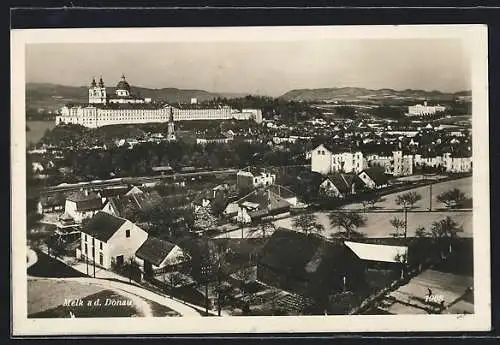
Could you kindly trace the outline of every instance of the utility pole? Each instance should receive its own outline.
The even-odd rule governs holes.
[[[430,188],[430,192],[429,207],[429,211],[432,211],[432,188],[433,184],[431,180]]]
[[[408,237],[407,236],[407,223],[408,225],[407,218],[407,208],[405,205],[404,209],[405,225],[404,238]]]

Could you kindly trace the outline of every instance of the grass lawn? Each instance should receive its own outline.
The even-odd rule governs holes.
[[[50,310],[61,306],[64,302],[65,298],[70,299],[81,298],[102,291],[104,288],[92,284],[75,282],[60,280],[33,280],[29,279],[27,285],[27,291],[28,315],[36,314],[46,310]]]
[[[107,299],[119,301],[127,300],[123,296],[111,290],[103,290],[82,298],[83,302],[83,306],[66,306],[60,305],[56,307],[29,315],[30,318],[68,318],[71,310],[77,318],[82,317],[133,317],[142,316],[142,314],[134,304],[130,305],[104,305]],[[98,300],[102,305],[94,305],[88,306],[88,301],[93,303]]]

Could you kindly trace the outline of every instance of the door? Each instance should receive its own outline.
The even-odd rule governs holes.
[[[120,255],[116,257],[116,261],[118,266],[122,266],[124,263],[124,256],[122,255]]]

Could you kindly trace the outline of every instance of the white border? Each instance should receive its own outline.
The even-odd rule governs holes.
[[[117,335],[134,334],[231,333],[368,332],[403,331],[488,331],[491,326],[489,202],[489,144],[488,103],[487,42],[487,25],[420,25],[413,26],[268,27],[222,28],[161,28],[85,29],[36,29],[11,31],[11,68],[12,111],[11,115],[12,199],[12,261],[13,335],[84,335],[113,334]],[[272,41],[326,39],[407,39],[428,38],[461,39],[469,46],[472,55],[473,123],[473,190],[474,210],[473,218],[474,248],[474,281],[475,315],[411,315],[268,317],[239,317],[223,318],[211,317],[194,320],[183,318],[46,319],[27,319],[27,286],[25,260],[26,243],[25,166],[25,68],[25,45],[31,43],[161,42],[246,41]]]

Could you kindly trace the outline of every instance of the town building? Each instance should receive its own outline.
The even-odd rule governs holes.
[[[81,223],[85,219],[90,218],[99,211],[102,207],[102,201],[98,194],[94,192],[90,192],[86,189],[84,190],[73,193],[66,198],[64,210],[65,217],[73,219],[73,221],[77,223]]]
[[[360,186],[361,182],[358,178],[356,174],[337,173],[334,173],[327,175],[324,181],[320,184],[319,189],[319,194],[329,198],[344,198],[350,195],[356,194],[356,188]]]
[[[262,249],[257,266],[257,279],[266,284],[288,291],[311,297],[316,300],[328,299],[328,295],[348,290],[358,285],[364,278],[364,268],[357,256],[346,246],[341,242],[330,242],[319,236],[309,235],[295,231],[279,228],[272,235]]]
[[[120,266],[127,262],[135,259],[135,253],[148,237],[148,233],[126,219],[114,216],[105,212],[98,212],[81,228],[81,245],[77,252],[77,258],[90,261],[96,265],[108,269],[112,268],[113,263]]]
[[[353,152],[337,152],[331,147],[325,144],[321,144],[312,151],[311,156],[311,170],[325,175],[333,172],[354,173],[358,173],[366,167],[367,163],[361,151]]]
[[[189,255],[182,250],[178,245],[155,237],[150,236],[146,240],[137,250],[135,254],[137,263],[139,264],[143,273],[143,278],[148,279],[162,274],[168,271],[172,271],[189,260]]]
[[[451,153],[445,153],[443,156],[444,164],[446,172],[455,173],[468,173],[472,172],[472,168],[473,164],[472,160],[472,156],[461,156],[455,155]]]
[[[124,195],[121,195],[110,197],[106,202],[102,208],[102,211],[117,217],[125,217],[132,213],[137,212],[149,207],[153,207],[159,204],[162,200],[162,199],[158,192],[154,191],[148,192],[134,192],[131,190]]]
[[[39,214],[51,213],[58,212],[63,212],[66,201],[66,196],[61,193],[55,193],[48,195],[41,195],[38,201],[36,206],[38,215]]]
[[[410,116],[427,116],[434,115],[440,112],[444,112],[447,108],[438,104],[438,105],[433,106],[429,106],[425,100],[424,105],[420,104],[415,105],[411,106],[408,106],[408,111],[407,115]]]
[[[262,111],[258,109],[247,109],[237,110],[227,106],[210,109],[202,109],[190,107],[178,108],[159,102],[155,102],[148,98],[143,98],[133,94],[130,86],[123,75],[116,87],[114,95],[109,95],[102,79],[98,83],[93,79],[88,91],[88,102],[83,104],[74,103],[68,104],[61,108],[60,114],[56,118],[56,124],[77,124],[91,128],[95,128],[108,125],[170,122],[173,126],[173,121],[210,120],[252,120],[258,123],[262,123]],[[169,125],[169,140],[175,140],[172,136],[173,132]]]
[[[289,215],[290,210],[296,198],[290,195],[286,195],[283,197],[276,193],[276,190],[271,190],[271,188],[259,188],[239,199],[227,205],[223,213],[227,217],[240,224],[244,224],[259,220],[263,218],[285,216]]]
[[[377,154],[372,154],[367,156],[368,167],[382,167],[385,171],[385,173],[396,177],[399,176],[407,176],[413,174],[414,159],[413,155],[409,154],[404,154],[402,150],[398,150],[387,153]]]
[[[276,174],[272,173],[268,171],[255,168],[251,167],[247,167],[246,169],[238,171],[237,176],[237,180],[236,184],[238,190],[247,189],[255,189],[255,188],[268,186],[274,184],[276,180]]]
[[[376,189],[388,186],[388,177],[383,168],[373,167],[364,170],[358,174],[359,179],[361,180],[368,189]]]

